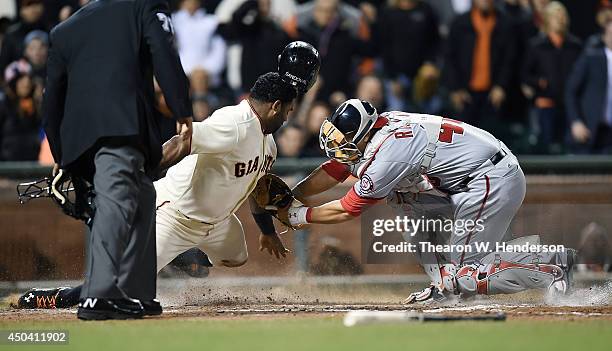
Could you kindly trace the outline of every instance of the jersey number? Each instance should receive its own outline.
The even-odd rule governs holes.
[[[457,121],[452,119],[444,118],[442,121],[441,127],[438,140],[445,143],[452,143],[453,139],[453,135],[456,134],[463,135],[465,129],[459,125],[463,122]]]
[[[410,130],[408,131],[399,131],[394,133],[395,138],[398,139],[413,137],[412,131]]]

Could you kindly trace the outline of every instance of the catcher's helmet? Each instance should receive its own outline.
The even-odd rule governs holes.
[[[302,94],[308,91],[316,81],[321,62],[319,52],[311,45],[302,41],[294,41],[286,46],[278,58],[278,73],[282,76],[283,80],[296,88]]]
[[[350,99],[341,104],[336,110],[321,126],[319,138],[320,142],[320,146],[325,152],[327,156],[345,164],[353,164],[358,162],[362,156],[362,152],[357,148],[357,144],[362,141],[367,134],[374,126],[378,118],[378,114],[376,110],[369,102],[356,99]]]

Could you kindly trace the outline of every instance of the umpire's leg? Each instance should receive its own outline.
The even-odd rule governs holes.
[[[154,194],[150,199],[140,193],[151,192],[150,184],[143,180],[145,177],[143,173],[144,157],[136,148],[129,146],[103,146],[97,151],[94,160],[96,170],[93,181],[96,194],[95,202],[96,210],[91,232],[90,249],[86,278],[81,294],[81,298],[92,297],[116,299],[131,296],[123,290],[132,270],[141,269],[138,259],[124,259],[127,254],[139,255],[144,262],[152,253],[152,259],[155,263],[155,250],[150,248],[151,235],[142,234],[141,229],[150,224],[151,218],[142,213],[155,204],[147,204],[145,200],[153,202]],[[150,293],[155,294],[155,275],[151,277],[145,273],[142,278],[143,290],[154,290]],[[155,264],[150,265],[155,271]]]
[[[151,179],[142,171],[138,171],[138,179],[140,191],[138,201],[138,208],[132,226],[132,230],[130,240],[121,260],[121,264],[119,278],[119,286],[129,297],[138,299],[142,301],[148,301],[156,298],[156,243],[155,239],[156,225],[156,217],[155,204],[156,192]]]

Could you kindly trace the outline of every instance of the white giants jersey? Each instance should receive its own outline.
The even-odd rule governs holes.
[[[277,150],[272,134],[264,135],[259,119],[247,100],[243,100],[240,104],[219,109],[203,122],[194,122],[191,150],[191,154],[169,169],[166,176],[155,183],[157,194],[157,207],[165,202],[189,218],[213,224],[223,220],[236,211],[247,198],[254,188],[259,178],[269,171],[276,158]]]

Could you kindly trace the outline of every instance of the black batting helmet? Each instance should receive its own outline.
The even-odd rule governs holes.
[[[311,45],[302,41],[294,41],[286,46],[278,58],[278,72],[285,81],[295,87],[302,94],[308,91],[316,81],[321,62],[319,52]]]

